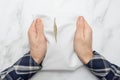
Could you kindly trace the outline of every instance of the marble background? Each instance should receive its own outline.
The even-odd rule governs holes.
[[[4,70],[6,68],[12,64],[20,58],[25,53],[29,51],[29,45],[25,45],[26,43],[23,36],[24,36],[24,34],[22,28],[21,23],[19,20],[22,18],[20,17],[21,11],[21,5],[17,3],[21,3],[21,0],[0,0],[0,71]],[[120,52],[120,8],[119,10],[120,4],[120,0],[110,0],[109,6],[108,7],[104,15],[104,18],[101,19],[99,16],[95,23],[95,24],[93,28],[93,43],[94,49],[103,55],[107,59],[113,63],[118,64],[116,65],[120,66],[120,60],[119,56]],[[70,80],[97,80],[86,68],[85,66],[82,67],[74,71],[46,71],[38,72],[31,80]],[[84,74],[86,72],[90,74]],[[82,75],[82,78],[79,76]],[[102,23],[103,24],[99,24],[99,23]],[[99,22],[98,24],[97,21]],[[15,14],[17,15],[14,15]],[[17,26],[19,27],[16,27]]]

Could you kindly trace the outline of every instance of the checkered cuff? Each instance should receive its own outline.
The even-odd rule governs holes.
[[[21,58],[12,66],[8,68],[2,72],[0,74],[0,78],[3,80],[28,80],[30,78],[43,67],[42,66],[40,63],[40,65],[35,62],[31,56],[30,53],[28,53],[26,54]]]
[[[111,66],[113,65],[109,62],[105,58],[96,52],[96,51],[93,51],[93,53],[94,55],[93,58],[88,63],[88,64],[85,65],[88,67],[89,70],[96,76],[100,79],[102,79],[102,80],[108,80],[108,79],[106,79],[107,74],[109,78],[111,76],[111,74],[113,74],[113,72],[112,73],[109,72],[111,71]],[[110,76],[108,74],[110,73]],[[112,78],[110,79],[109,80],[111,80]]]

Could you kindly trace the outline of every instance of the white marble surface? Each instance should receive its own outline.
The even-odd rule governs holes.
[[[25,53],[29,51],[29,48],[26,31],[29,29],[24,27],[22,25],[22,20],[21,16],[22,10],[21,10],[23,6],[25,0],[24,1],[20,0],[0,0],[0,41],[0,71],[4,70],[6,68],[11,65],[21,57]],[[103,55],[110,61],[120,66],[120,60],[119,56],[120,52],[120,21],[120,8],[119,10],[120,4],[120,0],[108,0],[110,1],[104,14],[101,13],[103,9],[103,7],[99,6],[97,13],[103,17],[99,16],[98,16],[94,22],[93,21],[94,25],[92,25],[93,33],[93,49],[94,49]],[[59,71],[61,70],[55,71],[51,71],[53,70],[38,72],[31,80],[72,80],[97,80],[87,69],[87,68],[83,66],[73,71]],[[96,0],[92,0],[95,1],[95,4],[99,3],[101,1]],[[59,0],[59,2],[60,4],[62,0]],[[34,4],[30,6],[34,6],[36,4]],[[93,11],[95,10],[94,8]],[[53,1],[55,0],[51,0]],[[65,0],[67,1],[69,0]]]

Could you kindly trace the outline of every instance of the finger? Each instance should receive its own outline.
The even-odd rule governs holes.
[[[77,31],[80,32],[81,35],[83,35],[84,31],[84,25],[85,27],[84,22],[84,18],[81,16],[80,16],[77,21]]]
[[[36,33],[35,21],[33,21],[30,27],[28,32],[29,38],[35,37]]]
[[[85,19],[85,36],[87,40],[91,40],[92,38],[92,30],[90,26]]]
[[[35,25],[35,22],[34,19],[30,26],[29,30],[36,30],[34,29]]]

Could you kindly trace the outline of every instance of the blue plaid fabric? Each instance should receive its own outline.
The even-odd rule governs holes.
[[[29,53],[27,53],[12,66],[8,68],[2,72],[0,74],[0,80],[27,80],[29,79],[42,68],[41,64],[39,65],[33,60]],[[94,55],[92,59],[90,60],[88,64],[86,64],[86,65],[91,72],[101,80],[120,80],[120,67],[116,66],[116,65],[111,63],[108,61],[102,56],[96,52],[94,50],[93,54],[94,52]]]
[[[30,53],[25,54],[22,58],[21,58],[12,66],[8,68],[0,73],[0,80],[28,80],[29,79],[42,68],[41,64],[39,65],[36,63],[30,55]]]
[[[120,67],[116,66],[116,65],[111,63],[108,61],[102,56],[95,51],[93,53],[94,55],[92,59],[90,60],[88,64],[86,64],[86,65],[91,72],[101,80],[120,80]]]

